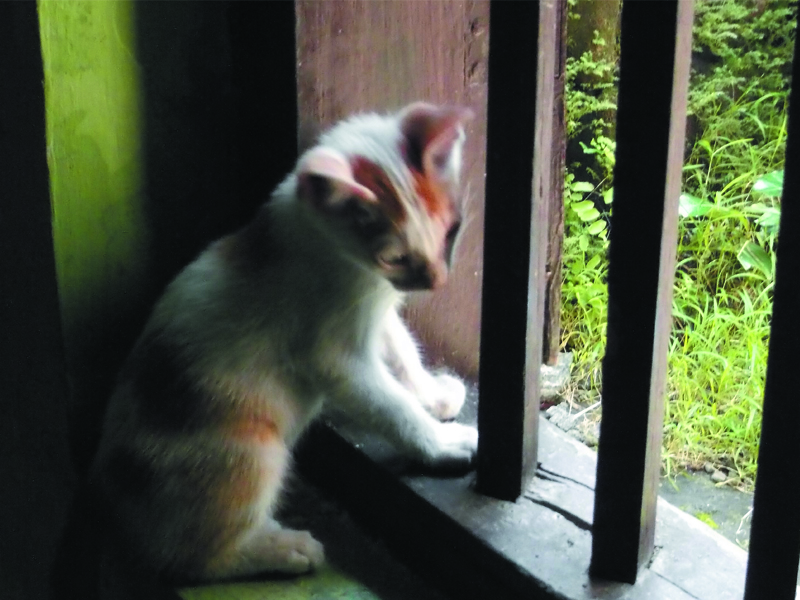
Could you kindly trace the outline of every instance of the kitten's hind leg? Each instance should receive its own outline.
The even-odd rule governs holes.
[[[264,523],[243,535],[234,547],[211,563],[207,569],[207,576],[211,579],[225,579],[250,576],[265,573],[303,574],[320,567],[324,561],[324,547],[306,531],[300,531],[282,528],[275,520],[268,519]]]

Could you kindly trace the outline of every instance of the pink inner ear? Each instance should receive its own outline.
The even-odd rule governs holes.
[[[419,169],[438,165],[450,152],[453,144],[458,137],[457,127],[474,116],[470,109],[461,107],[440,107],[427,103],[419,102],[410,105],[403,110],[400,127],[408,143],[408,158],[412,165]]]
[[[369,189],[355,181],[350,164],[342,154],[335,150],[320,146],[309,151],[302,157],[297,169],[297,174],[302,192],[306,189],[317,190],[321,188],[307,185],[308,180],[312,177],[321,177],[328,181],[330,188],[325,198],[314,197],[314,202],[321,203],[334,204],[349,197],[356,196],[367,201],[377,201],[376,197]]]

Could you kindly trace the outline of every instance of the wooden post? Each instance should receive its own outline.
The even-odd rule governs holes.
[[[653,548],[658,479],[660,462],[667,353],[671,319],[671,296],[677,237],[677,225],[684,138],[686,102],[691,49],[692,4],[690,0],[675,0],[668,2],[625,2],[622,14],[620,81],[618,109],[614,208],[610,249],[608,330],[606,354],[603,367],[603,415],[598,456],[591,575],[633,584],[639,567],[650,558]]]
[[[797,401],[797,344],[800,337],[800,318],[797,311],[800,306],[800,192],[800,106],[797,101],[800,90],[800,53],[796,45],[792,70],[792,89],[789,114],[784,186],[781,204],[781,216],[773,302],[773,309],[758,465],[745,592],[745,600],[765,598],[780,600],[795,599],[800,539],[800,463],[798,459],[797,433],[800,428],[800,405]]]
[[[565,116],[566,47],[568,0],[556,0],[556,17],[555,68],[552,82],[553,90],[551,180],[551,191],[548,202],[548,237],[543,334],[543,362],[551,366],[556,365],[560,347],[562,256],[564,229],[564,202],[563,195],[567,141],[566,135]]]
[[[478,422],[480,432],[477,485],[480,492],[511,501],[520,495],[535,471],[539,404],[539,373],[542,355],[542,333],[547,225],[547,202],[550,192],[553,94],[552,87],[556,39],[556,12],[554,2],[492,2],[490,10],[489,101],[488,105],[484,263]],[[548,116],[537,121],[536,115]]]

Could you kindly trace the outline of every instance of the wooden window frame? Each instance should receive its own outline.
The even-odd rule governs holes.
[[[543,199],[557,193],[550,174],[550,121],[536,116],[552,114],[553,93],[546,84],[557,70],[557,18],[553,2],[491,2],[492,38],[487,173],[486,268],[479,406],[472,395],[464,418],[478,421],[481,432],[477,474],[447,478],[414,474],[379,440],[334,424],[317,423],[296,453],[301,472],[345,503],[357,518],[382,532],[388,543],[423,571],[447,574],[436,578],[444,586],[467,597],[540,598],[553,596],[547,582],[518,567],[521,560],[552,548],[533,548],[517,505],[488,497],[513,499],[523,491],[537,464],[538,373],[545,345],[540,334],[544,310],[548,208]],[[687,0],[625,3],[622,19],[622,73],[619,108],[616,182],[609,280],[609,350],[604,366],[604,419],[598,461],[591,574],[621,581],[635,581],[652,553],[670,302],[688,64],[691,3]],[[745,600],[794,598],[800,547],[800,471],[794,440],[800,421],[800,405],[792,398],[793,350],[800,333],[796,309],[800,304],[800,241],[790,235],[800,229],[800,102],[790,106],[785,177],[763,423]],[[1,181],[19,202],[37,202],[36,222],[25,222],[28,212],[11,213],[11,220],[0,224],[21,247],[29,234],[45,250],[18,263],[11,252],[1,263],[31,303],[23,311],[24,322],[5,343],[8,348],[38,348],[47,358],[47,385],[64,393],[64,367],[57,334],[46,340],[27,336],[42,323],[40,306],[52,332],[59,329],[51,234],[41,209],[47,206],[46,165],[43,126],[35,117],[44,113],[40,67],[28,69],[32,61],[41,63],[34,5],[12,4],[1,8],[21,29],[1,41],[1,48],[22,49],[27,61],[2,67],[8,82],[21,83],[26,97],[3,97],[2,106],[22,118],[8,131],[21,150],[0,166],[9,176]],[[6,366],[36,381],[41,368],[11,351],[18,360]],[[49,506],[56,511],[66,493],[58,479],[68,467],[52,467],[54,496]],[[258,51],[259,29],[250,27],[249,44],[235,46],[241,52]],[[267,94],[243,72],[236,73],[243,90]],[[27,425],[41,417],[38,404],[20,407]],[[273,24],[285,33],[294,30],[294,18],[285,10],[285,23]],[[252,99],[242,97],[249,117],[259,112]],[[19,314],[3,309],[2,322],[12,325]],[[794,82],[800,81],[798,50],[792,68]],[[252,174],[245,187],[258,188],[260,183]],[[659,191],[645,199],[640,192],[646,187]],[[63,413],[47,422],[64,426]],[[296,103],[283,99],[286,110],[296,110]],[[653,97],[643,111],[643,92]],[[32,172],[34,185],[19,178]],[[516,248],[518,256],[511,263],[507,255]],[[242,62],[257,63],[259,57],[247,56]],[[249,173],[253,161],[240,166]],[[52,401],[47,410],[62,406]]]

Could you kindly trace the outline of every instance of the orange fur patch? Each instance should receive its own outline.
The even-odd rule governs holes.
[[[416,192],[421,199],[424,205],[426,210],[431,216],[444,218],[449,216],[452,211],[452,202],[450,197],[445,191],[439,183],[426,176],[422,173],[416,171],[412,171],[414,176]]]
[[[280,436],[280,433],[275,421],[265,415],[254,415],[246,418],[242,418],[235,420],[225,428],[226,434],[237,441],[250,442],[255,442],[262,445],[267,443]]]
[[[406,214],[394,188],[385,172],[376,164],[362,157],[356,157],[352,163],[353,178],[358,183],[372,191],[378,199],[379,204],[383,208],[387,218],[393,223],[399,226],[406,220]]]

